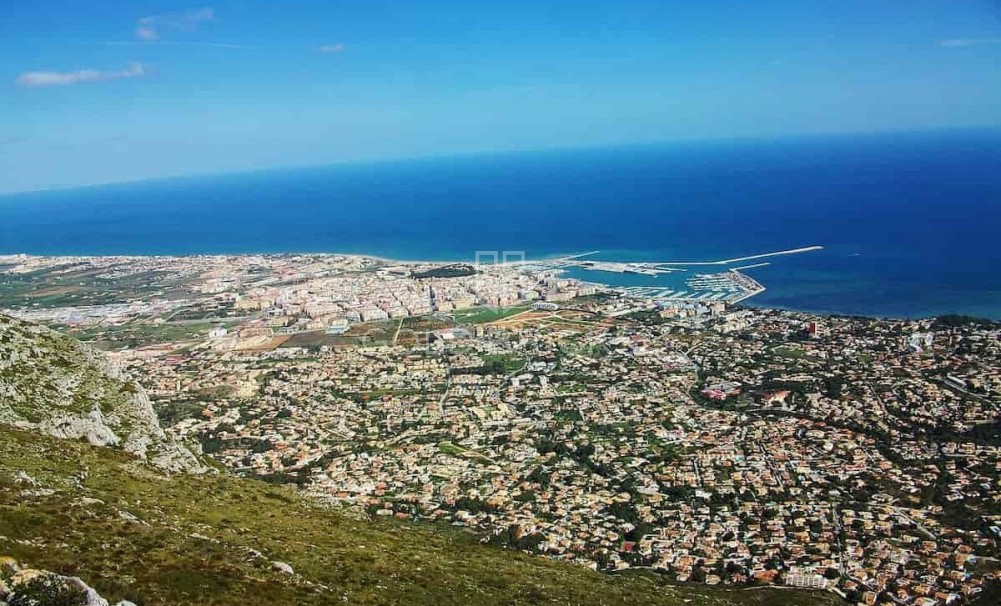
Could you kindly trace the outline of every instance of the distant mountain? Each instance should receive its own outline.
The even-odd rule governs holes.
[[[39,325],[0,315],[0,422],[24,429],[35,430],[57,438],[84,439],[94,445],[117,447],[166,471],[175,472],[199,472],[205,469],[191,451],[168,438],[160,426],[146,393],[138,384],[125,376],[101,353],[71,338]]]

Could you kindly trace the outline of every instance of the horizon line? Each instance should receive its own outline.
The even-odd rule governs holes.
[[[373,165],[455,158],[495,157],[539,153],[552,153],[637,147],[731,143],[778,142],[808,139],[922,135],[970,132],[1001,131],[1001,123],[998,124],[863,131],[806,132],[783,135],[766,134],[754,135],[691,137],[549,146],[506,149],[492,149],[457,152],[433,153],[338,160],[327,162],[240,168],[178,174],[173,174],[72,185],[57,185],[32,189],[0,191],[0,200],[37,194],[130,185],[153,182],[246,175],[271,172],[318,169],[341,166]]]

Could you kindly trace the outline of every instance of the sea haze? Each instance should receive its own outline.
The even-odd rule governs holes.
[[[772,265],[747,271],[769,288],[752,304],[823,312],[908,317],[958,313],[1001,318],[1001,130],[678,144],[429,159],[153,181],[0,197],[0,253],[67,254],[176,254],[278,252],[346,252],[410,259],[471,260],[478,250],[525,251],[530,259],[601,249],[595,258],[613,260],[712,260],[819,244],[824,251],[767,259]],[[656,279],[632,277],[633,283],[656,284]]]

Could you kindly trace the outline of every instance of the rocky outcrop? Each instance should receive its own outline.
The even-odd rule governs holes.
[[[0,315],[0,422],[66,439],[83,439],[95,445],[118,447],[169,472],[199,472],[205,469],[191,451],[170,439],[162,429],[147,396],[141,387],[126,376],[101,353],[73,339],[42,326]]]
[[[44,606],[57,604],[61,606],[110,606],[108,601],[100,596],[97,591],[90,587],[79,578],[63,576],[49,571],[21,568],[16,561],[8,557],[0,557],[0,604],[7,604],[11,606]],[[114,606],[136,606],[132,602],[120,601]]]

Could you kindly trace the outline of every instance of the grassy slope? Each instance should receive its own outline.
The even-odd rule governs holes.
[[[786,591],[712,591],[700,586],[669,587],[648,578],[604,576],[578,567],[481,546],[464,534],[429,526],[400,523],[359,521],[309,503],[290,490],[234,477],[160,476],[121,453],[76,442],[54,440],[0,426],[0,555],[11,555],[36,567],[80,576],[112,601],[128,597],[143,606],[158,604],[234,605],[239,604],[588,604],[692,604],[818,605],[839,603],[833,595]],[[56,489],[53,495],[26,495],[13,478],[21,469],[38,481],[40,488]],[[270,560],[287,561],[298,573],[291,579],[271,569]],[[264,559],[249,555],[248,548],[263,551]],[[104,503],[83,503],[82,497],[101,499]],[[140,521],[126,520],[125,511]]]

